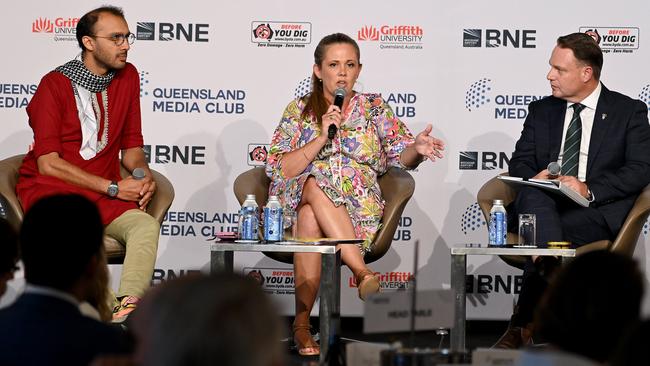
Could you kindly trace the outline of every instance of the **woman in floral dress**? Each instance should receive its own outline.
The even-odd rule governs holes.
[[[427,158],[431,160],[442,157],[443,142],[429,135],[432,129],[430,125],[415,138],[379,94],[358,94],[352,89],[362,68],[359,48],[355,41],[345,34],[337,33],[322,38],[315,50],[311,93],[288,104],[274,134],[265,170],[272,181],[269,194],[278,196],[285,211],[298,213],[298,235],[302,238],[316,238],[325,237],[339,239],[359,238],[364,240],[363,245],[340,245],[342,259],[355,276],[360,298],[364,300],[368,295],[380,291],[379,279],[365,264],[363,258],[380,226],[384,203],[377,178],[393,166],[411,169]],[[320,253],[294,253],[294,268],[296,299],[296,316],[294,322],[294,339],[300,355],[318,355],[320,349],[309,333],[309,317],[319,287],[320,277]],[[333,104],[335,90],[341,88],[346,91],[342,109]],[[330,140],[327,132],[331,124],[337,127],[336,135]]]

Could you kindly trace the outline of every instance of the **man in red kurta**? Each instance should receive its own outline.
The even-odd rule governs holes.
[[[34,144],[21,165],[17,193],[26,212],[40,198],[48,195],[74,193],[84,196],[97,204],[107,233],[126,245],[126,254],[117,298],[120,302],[114,311],[114,319],[122,319],[130,312],[149,285],[156,257],[159,229],[157,221],[144,212],[156,188],[144,155],[139,98],[139,77],[136,68],[125,60],[135,37],[129,30],[121,8],[101,7],[86,14],[78,22],[76,36],[82,51],[80,57],[61,66],[44,76],[27,108],[29,123],[34,133]],[[140,168],[145,174],[143,179],[120,178],[120,151],[122,164],[130,171]]]

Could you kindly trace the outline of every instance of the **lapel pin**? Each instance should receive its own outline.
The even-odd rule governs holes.
[[[604,120],[605,120],[607,116],[606,112],[605,114],[604,112],[601,117],[603,121]]]

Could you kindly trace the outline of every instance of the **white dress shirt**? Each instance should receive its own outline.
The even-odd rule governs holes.
[[[582,125],[581,132],[580,150],[578,168],[578,179],[583,182],[586,180],[586,174],[588,158],[588,154],[591,134],[595,116],[596,109],[602,88],[600,81],[593,92],[579,103],[586,107],[580,112],[581,124]],[[574,111],[571,106],[575,103],[567,102],[567,108],[565,116],[560,152],[558,158],[558,163],[562,164],[562,159],[564,151],[564,147],[567,130],[572,118]]]

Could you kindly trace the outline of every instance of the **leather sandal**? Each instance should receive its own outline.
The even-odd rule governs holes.
[[[368,296],[372,294],[380,292],[381,288],[379,278],[374,273],[374,272],[368,269],[366,269],[359,272],[356,277],[356,281],[358,289],[358,295],[361,300],[365,301]]]
[[[311,326],[308,324],[293,324],[293,340],[296,348],[299,355],[304,356],[315,356],[320,355],[320,348],[318,344],[313,340],[311,333]],[[297,336],[298,332],[299,334],[307,336],[307,341],[304,343],[302,345]]]

